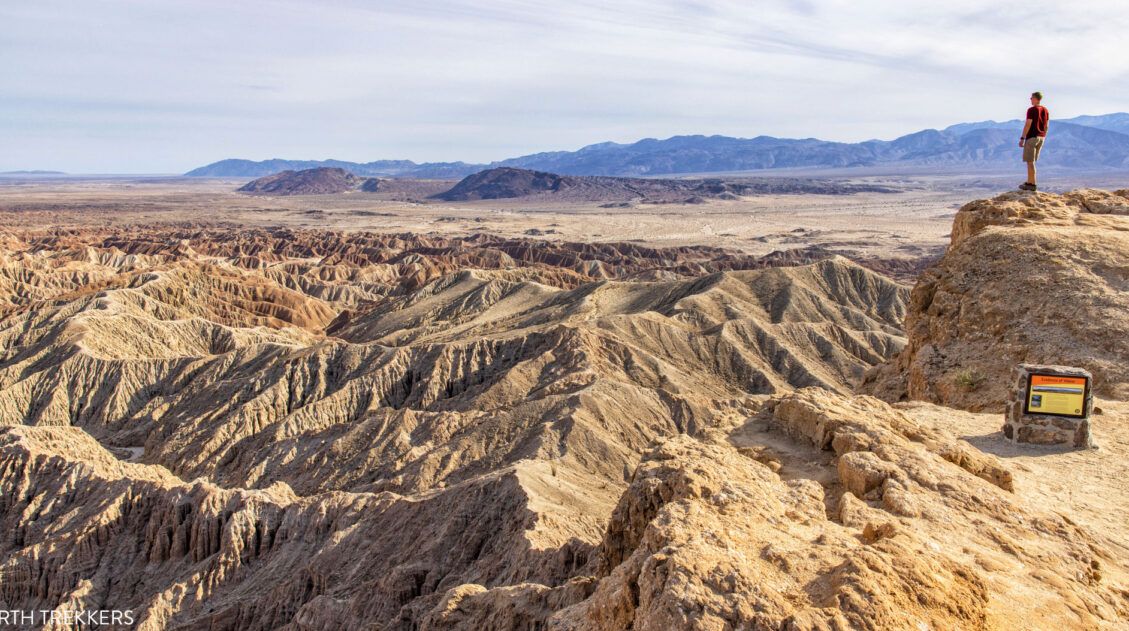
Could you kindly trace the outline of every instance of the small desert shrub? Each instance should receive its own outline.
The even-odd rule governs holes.
[[[976,391],[983,383],[986,377],[979,372],[973,369],[965,369],[958,372],[955,377],[955,382],[958,387],[966,391]]]

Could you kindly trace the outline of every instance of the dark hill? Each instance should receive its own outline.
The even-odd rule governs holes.
[[[340,193],[356,189],[362,181],[351,173],[341,168],[320,167],[299,171],[288,170],[256,179],[239,188],[239,192],[273,195],[304,195]]]
[[[485,170],[468,176],[449,190],[434,197],[449,201],[468,201],[473,200],[515,198],[548,192],[557,192],[575,187],[581,183],[581,179],[576,177],[564,177],[552,173],[505,167]]]

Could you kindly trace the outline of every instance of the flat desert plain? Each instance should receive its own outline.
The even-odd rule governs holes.
[[[845,248],[872,255],[914,257],[945,246],[954,212],[971,197],[999,192],[990,183],[881,177],[866,182],[893,185],[901,192],[842,195],[768,195],[729,201],[712,199],[703,204],[646,204],[607,208],[598,203],[556,202],[542,198],[461,202],[424,201],[427,195],[454,184],[437,182],[433,190],[424,187],[416,202],[377,193],[276,197],[248,195],[234,192],[243,181],[182,178],[140,178],[0,180],[0,221],[7,227],[72,227],[181,223],[260,227],[286,227],[355,231],[402,232],[462,235],[484,232],[506,237],[533,237],[584,242],[632,241],[657,246],[708,245],[757,254],[809,245]]]

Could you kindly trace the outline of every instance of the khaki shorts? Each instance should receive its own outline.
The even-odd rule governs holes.
[[[1037,162],[1039,158],[1044,142],[1044,137],[1030,137],[1032,138],[1027,138],[1024,144],[1023,159],[1024,162]]]

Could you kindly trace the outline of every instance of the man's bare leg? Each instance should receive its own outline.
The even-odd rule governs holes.
[[[1034,161],[1030,162],[1027,162],[1027,181],[1029,184],[1036,185],[1036,167]]]

